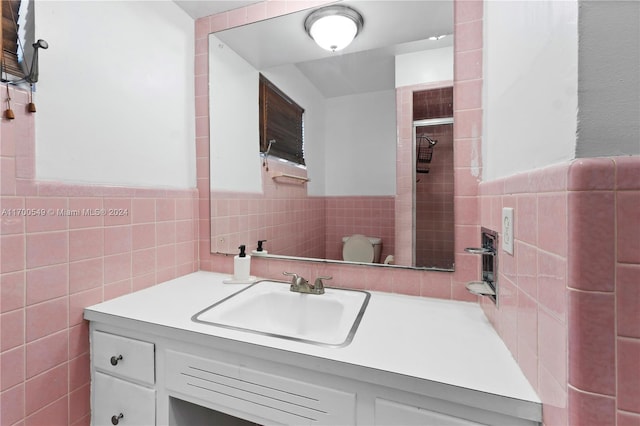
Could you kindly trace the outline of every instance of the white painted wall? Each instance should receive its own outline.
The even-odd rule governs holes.
[[[325,99],[294,65],[286,65],[262,71],[267,78],[305,109],[304,125],[305,129],[305,154],[308,176],[311,180],[307,185],[308,195],[316,196],[395,195],[395,164],[396,112],[394,91],[386,91]]]
[[[36,38],[44,38],[49,44],[49,49],[40,52],[40,81],[37,86],[36,147],[36,173],[38,179],[70,182],[158,187],[191,188],[196,186],[195,154],[194,55],[194,21],[171,1],[122,1],[106,2],[84,1],[38,1],[36,5]]]
[[[307,192],[311,195],[324,195],[324,122],[325,106],[324,99],[314,86],[310,83],[294,65],[286,65],[259,71],[212,34],[209,38],[210,137],[210,147],[211,189],[215,190],[258,193],[262,192],[261,159],[259,152],[259,96],[258,92],[260,72],[305,110],[304,117],[304,144],[305,160],[308,170],[308,177],[312,180],[307,185]]]
[[[389,90],[327,99],[326,130],[327,171],[326,180],[326,196],[380,195],[395,195],[396,189],[396,114],[395,91]]]
[[[326,99],[326,186],[325,195],[330,196],[354,196],[358,195],[377,196],[396,195],[396,110],[395,91],[391,90]],[[396,56],[396,87],[434,82],[453,81],[453,47],[440,48]]]
[[[396,56],[396,63],[395,88],[400,87],[433,82],[448,81],[453,81],[453,47],[445,47],[443,48],[428,50],[400,55]]]
[[[549,165],[570,160],[575,157],[578,101],[578,0],[562,1],[543,0],[537,1],[485,1],[484,19],[483,140],[483,180],[490,180]]]
[[[209,38],[210,153],[210,185],[212,190],[257,193],[262,193],[261,162],[259,154],[259,73],[247,62],[212,34]]]
[[[579,90],[578,139],[576,154],[578,158],[602,156],[629,155],[640,155],[640,1],[579,1],[579,65],[578,80]]]

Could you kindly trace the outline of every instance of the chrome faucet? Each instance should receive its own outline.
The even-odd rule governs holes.
[[[317,277],[313,285],[312,285],[304,278],[294,273],[287,272],[283,272],[283,275],[290,276],[292,277],[290,291],[295,292],[307,294],[324,294],[324,284],[322,280],[327,279],[332,279],[332,277]]]

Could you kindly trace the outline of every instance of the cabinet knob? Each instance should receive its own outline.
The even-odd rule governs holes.
[[[124,417],[123,413],[119,413],[116,417],[116,415],[113,415],[111,418],[111,422],[114,426],[119,424],[119,420],[123,418]]]
[[[110,359],[110,361],[111,365],[115,366],[117,365],[119,361],[123,359],[123,357],[121,354],[116,357],[117,356],[112,356]],[[113,423],[116,424],[118,423]],[[115,416],[114,417],[115,419]]]

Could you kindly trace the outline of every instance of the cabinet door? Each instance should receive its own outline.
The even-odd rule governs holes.
[[[408,426],[479,426],[483,424],[456,417],[420,408],[381,399],[376,399],[375,404],[375,422],[376,426],[384,426],[382,425],[395,426],[399,425]]]
[[[143,387],[96,371],[94,378],[93,389],[92,422],[93,426],[115,424],[125,426],[142,425],[146,426],[155,425],[155,390]]]

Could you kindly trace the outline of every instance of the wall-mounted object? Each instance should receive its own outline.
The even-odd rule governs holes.
[[[481,281],[474,281],[466,284],[466,287],[468,291],[474,294],[482,296],[495,296],[495,291],[487,282]]]
[[[10,119],[14,119],[15,115],[10,106],[10,101],[8,84],[17,85],[24,83],[28,83],[30,86],[30,101],[27,107],[27,112],[36,113],[36,107],[33,101],[34,84],[38,81],[39,76],[38,55],[38,49],[48,49],[48,43],[44,40],[40,39],[31,45],[34,47],[31,67],[27,69],[27,75],[21,78],[14,80],[9,79],[3,55],[0,65],[0,81],[7,84],[7,108],[4,114],[5,118]],[[19,42],[20,50],[22,46]],[[24,57],[24,51],[22,56]]]
[[[465,252],[482,255],[481,277],[481,281],[470,282],[466,286],[469,291],[475,294],[489,297],[497,306],[498,302],[498,288],[497,284],[498,262],[498,254],[497,250],[498,244],[498,233],[482,226],[481,231],[481,242],[482,246],[479,248],[465,248]]]
[[[28,112],[34,113],[37,111],[34,101],[33,103],[34,84],[32,83],[30,84],[29,101],[27,108]]]
[[[432,161],[433,153],[434,148],[437,143],[437,141],[425,135],[416,136],[416,173],[429,173],[429,165]]]
[[[364,21],[360,13],[349,7],[338,5],[332,5],[315,10],[310,13],[305,20],[304,26],[306,31],[313,40],[323,49],[334,52],[342,50],[349,45],[362,29]]]
[[[514,235],[514,223],[513,208],[508,208],[506,207],[502,209],[502,249],[507,253],[513,255],[514,251],[513,247],[514,243],[513,241]]]
[[[1,50],[2,58],[2,72],[1,77],[3,83],[20,84],[25,82],[30,84],[38,81],[38,48],[48,49],[48,43],[40,38],[32,44],[33,50],[31,66],[28,68],[24,47],[26,41],[35,39],[33,32],[34,24],[33,1],[10,1],[2,2],[2,12],[3,22],[2,27],[3,37],[3,45]],[[9,74],[15,79],[8,79]]]
[[[9,120],[14,119],[15,115],[12,109],[11,108],[11,100],[8,83],[6,86],[6,96],[7,108],[4,113],[5,118]]]
[[[288,179],[292,180],[296,183],[304,184],[310,181],[310,179],[306,177],[298,176],[289,174],[281,173],[276,175],[272,176],[272,179],[277,182],[281,180],[282,179]]]
[[[25,81],[31,84],[36,83],[39,78],[39,73],[38,50],[39,48],[48,49],[49,45],[46,41],[42,39],[38,39],[37,42],[33,43],[32,46],[34,48],[31,66],[28,74],[25,78]]]
[[[39,68],[38,49],[48,49],[49,45],[46,41],[42,39],[38,39],[37,42],[33,43],[32,46],[34,48],[31,65],[27,70],[27,75],[19,79],[11,80],[8,77],[4,60],[2,63],[2,72],[1,74],[3,83],[8,83],[16,85],[23,83],[27,83],[32,84],[37,82],[39,78]],[[21,44],[20,47],[22,49]]]
[[[268,158],[272,145],[272,144],[276,143],[276,139],[272,139],[268,141],[268,145],[266,150],[263,154],[261,151],[261,156],[263,157],[263,161],[262,165],[264,169],[268,172],[269,171]]]
[[[45,40],[39,39],[32,45],[33,49],[31,67],[27,66],[23,44],[23,37],[19,34],[19,30],[17,20],[22,19],[24,12],[22,11],[21,2],[6,1],[2,3],[7,6],[9,10],[3,11],[3,21],[7,14],[11,17],[11,21],[7,18],[5,24],[11,23],[14,25],[5,25],[3,28],[3,35],[2,58],[0,62],[0,81],[3,83],[17,85],[26,83],[30,85],[30,95],[29,102],[26,108],[28,112],[33,113],[37,112],[33,100],[34,85],[38,80],[39,75],[38,56],[38,49],[48,49],[48,44]],[[7,101],[8,107],[4,114],[5,118],[10,119],[16,118],[10,107],[10,100],[7,96]],[[10,79],[9,75],[16,78]],[[25,26],[22,22],[20,26]]]

